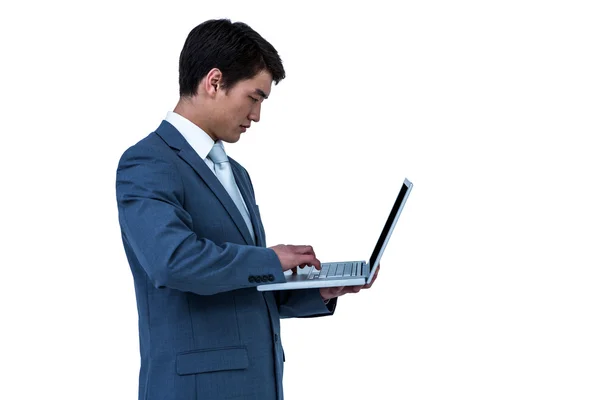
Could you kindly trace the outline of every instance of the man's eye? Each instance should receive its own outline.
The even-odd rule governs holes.
[[[254,103],[258,102],[259,100],[251,96],[249,96],[252,100]]]

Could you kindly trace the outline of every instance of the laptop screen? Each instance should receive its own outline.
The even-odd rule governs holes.
[[[377,266],[388,242],[401,212],[412,188],[412,184],[409,180],[405,179],[387,220],[369,261],[369,265],[371,269],[371,274],[373,273],[373,269]]]

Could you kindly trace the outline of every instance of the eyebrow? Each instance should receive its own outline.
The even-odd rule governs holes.
[[[255,89],[255,93],[259,95],[265,99],[269,98],[268,97],[261,89]]]

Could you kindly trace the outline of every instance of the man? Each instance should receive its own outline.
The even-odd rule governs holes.
[[[321,265],[311,246],[279,245],[266,249],[265,235],[249,174],[243,167],[224,153],[223,142],[236,143],[253,122],[259,122],[262,102],[270,96],[272,81],[276,84],[286,76],[277,51],[248,25],[224,20],[209,20],[191,30],[182,49],[179,68],[180,100],[156,130],[124,152],[117,168],[116,192],[123,243],[133,276],[138,309],[141,363],[139,378],[139,399],[191,399],[283,399],[282,380],[284,356],[280,333],[280,318],[325,316],[333,314],[338,296],[358,291],[361,287],[264,292],[257,291],[256,286],[265,281],[284,282],[284,271],[300,266]]]

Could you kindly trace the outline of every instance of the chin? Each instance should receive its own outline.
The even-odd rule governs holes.
[[[240,140],[241,135],[239,134],[233,134],[233,135],[220,139],[223,141],[227,143],[235,143]]]
[[[241,136],[241,133],[236,133],[234,134],[233,134],[231,138],[232,142],[230,143],[234,143],[240,140]]]

